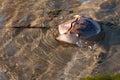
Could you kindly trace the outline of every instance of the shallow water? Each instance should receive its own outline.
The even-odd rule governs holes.
[[[21,0],[20,1],[14,0],[0,0],[0,80],[80,80],[81,78],[86,77],[90,75],[94,75],[102,73],[110,73],[108,72],[120,73],[120,64],[119,60],[120,50],[119,52],[120,44],[120,14],[119,16],[120,11],[119,9],[120,1],[118,0],[102,0],[104,1],[98,0],[60,0],[62,1],[54,0],[25,0],[27,1]],[[91,49],[89,48],[82,48],[71,46],[64,45],[64,46],[58,43],[55,39],[55,35],[57,32],[57,25],[65,21],[65,20],[72,19],[75,14],[83,15],[95,19],[102,26],[105,32],[105,36],[104,40],[100,42]],[[12,28],[12,27],[16,27],[17,28]]]

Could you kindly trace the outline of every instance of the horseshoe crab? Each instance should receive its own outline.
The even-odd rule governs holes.
[[[93,19],[83,16],[76,15],[75,18],[76,19],[72,19],[65,22],[59,25],[58,24],[58,29],[59,33],[57,37],[56,38],[57,41],[70,44],[75,45],[81,47],[86,46],[90,46],[103,39],[104,35],[104,32],[100,25],[95,21]]]

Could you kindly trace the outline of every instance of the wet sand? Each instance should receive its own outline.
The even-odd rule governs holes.
[[[88,76],[106,73],[120,73],[120,58],[119,60],[120,52],[120,16],[120,9],[119,11],[120,5],[120,1],[118,0],[62,0],[60,1],[56,0],[19,0],[21,1],[15,0],[0,0],[0,80],[80,80],[80,79]],[[64,46],[60,44],[55,40],[55,36],[57,33],[57,25],[69,19],[72,19],[75,14],[76,16],[76,14],[85,16],[90,17],[97,21],[103,28],[105,32],[105,38],[90,49],[91,48],[82,48],[71,46]]]

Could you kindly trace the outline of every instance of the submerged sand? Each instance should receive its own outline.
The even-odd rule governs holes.
[[[62,0],[60,1],[56,0],[0,0],[0,80],[79,80],[82,78],[93,75],[108,73],[120,73],[120,17],[120,1],[118,0]],[[57,32],[56,27],[57,29],[57,25],[65,21],[65,20],[72,19],[75,14],[76,16],[76,14],[85,16],[90,17],[97,21],[103,28],[105,32],[105,36],[104,40],[92,47],[92,49],[88,48],[84,48],[74,47],[69,46],[65,47],[59,44],[55,39],[55,35]],[[14,27],[16,28],[11,28]]]

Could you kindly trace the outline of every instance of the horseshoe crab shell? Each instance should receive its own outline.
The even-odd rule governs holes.
[[[100,41],[103,37],[104,35],[103,30],[102,30],[100,25],[95,21],[90,18],[89,18],[82,16],[77,15],[75,18],[76,19],[69,20],[59,25],[58,28],[59,34],[56,38],[57,41],[66,43],[71,44],[73,44],[79,46],[83,46],[87,45],[92,44],[95,42]]]

